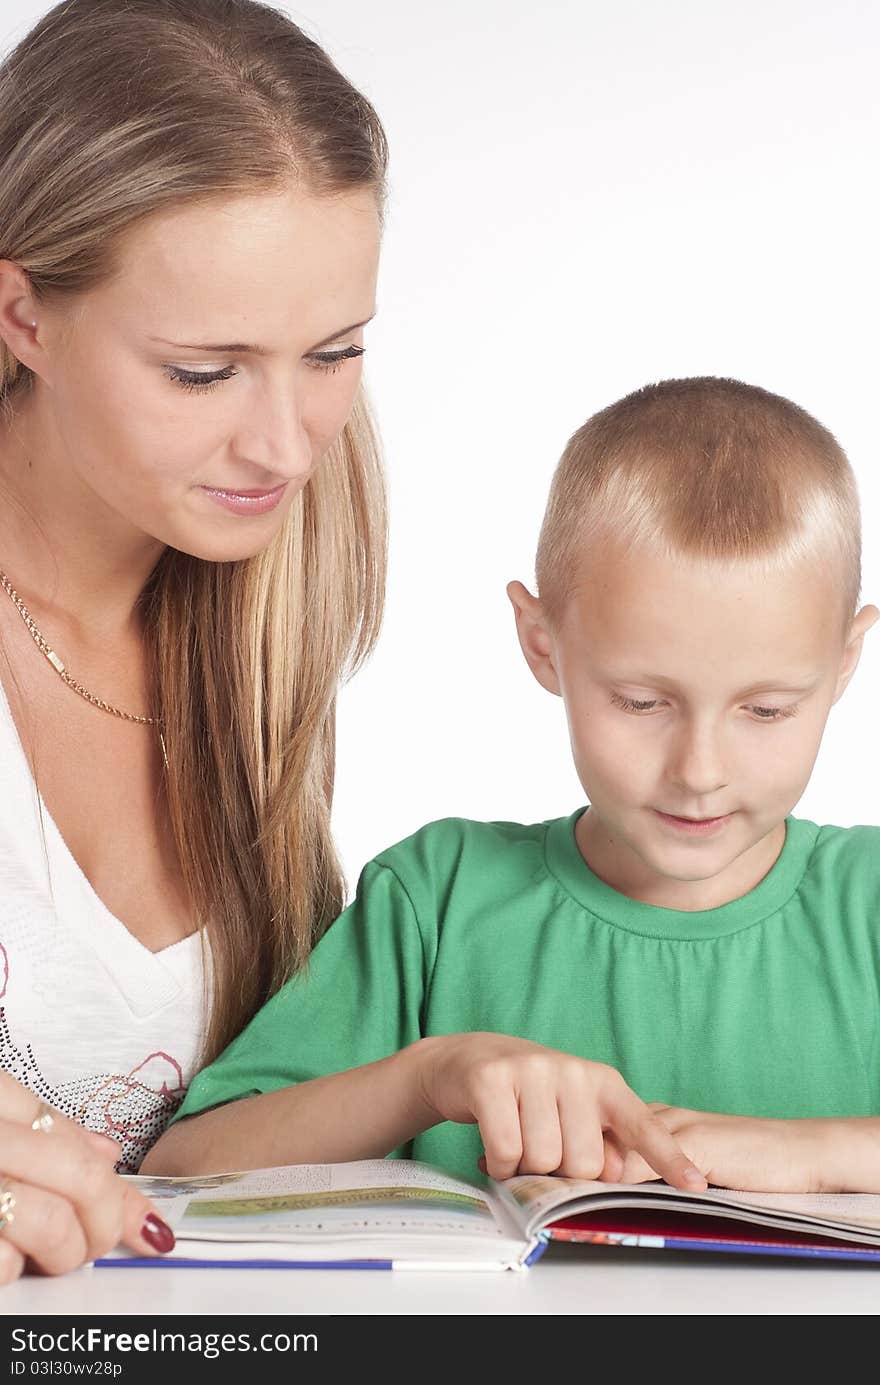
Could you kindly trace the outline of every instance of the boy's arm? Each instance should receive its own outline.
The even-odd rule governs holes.
[[[814,1162],[819,1192],[869,1192],[880,1193],[880,1117],[861,1117],[857,1118],[824,1118],[804,1122],[809,1140],[816,1153]]]
[[[335,1162],[382,1157],[436,1123],[440,1117],[422,1098],[418,1068],[424,1049],[438,1041],[424,1038],[395,1054],[363,1066],[224,1105],[177,1122],[166,1131],[142,1163],[141,1172],[168,1175],[209,1173],[296,1163]]]
[[[408,1073],[414,1060],[405,1051],[421,1037],[420,1014],[433,957],[434,935],[424,936],[406,892],[391,869],[372,863],[361,872],[356,899],[323,935],[304,968],[276,993],[225,1051],[193,1079],[179,1113],[143,1163],[144,1173],[200,1172],[367,1156],[364,1150],[381,1147],[382,1155],[397,1147],[399,1129],[418,1133],[433,1122],[422,1117],[407,1083],[393,1080]],[[357,1155],[337,1152],[357,1148]]]
[[[789,1192],[880,1192],[880,1117],[786,1119],[736,1116],[654,1104],[650,1106],[712,1184],[744,1191]],[[613,1181],[638,1182],[657,1176],[644,1159],[630,1150],[619,1166],[607,1169],[605,1176]]]
[[[705,1181],[663,1122],[637,1096],[614,1069],[520,1039],[491,1032],[470,1031],[424,1038],[400,1053],[350,1071],[315,1079],[295,1088],[239,1101],[178,1124],[161,1139],[142,1167],[147,1174],[203,1172],[296,1162],[333,1162],[386,1155],[393,1146],[444,1120],[478,1124],[485,1150],[484,1169],[492,1178],[505,1178],[517,1172],[553,1173],[592,1179],[601,1174],[611,1146],[635,1149],[673,1185],[692,1191],[705,1189]]]

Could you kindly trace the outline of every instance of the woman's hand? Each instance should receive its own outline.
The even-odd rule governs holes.
[[[828,1132],[835,1122],[809,1119],[792,1120],[735,1116],[650,1103],[648,1108],[704,1172],[710,1184],[743,1191],[808,1193],[829,1190],[822,1172],[822,1155]],[[609,1160],[602,1177],[614,1182],[635,1183],[659,1177],[657,1165],[632,1148]]]
[[[629,1088],[617,1070],[520,1039],[493,1033],[465,1033],[424,1040],[419,1075],[422,1099],[437,1118],[479,1125],[485,1151],[485,1167],[490,1176],[499,1180],[518,1174],[555,1174],[574,1178],[597,1179],[611,1165],[623,1163],[623,1151],[636,1150],[651,1169],[658,1169],[669,1184],[695,1192],[706,1188],[706,1180],[683,1152],[667,1125]]]
[[[26,1268],[35,1268],[51,1275],[66,1272],[102,1255],[121,1242],[140,1255],[153,1256],[174,1246],[173,1234],[140,1192],[115,1174],[114,1166],[119,1156],[118,1144],[106,1137],[88,1131],[53,1110],[51,1130],[33,1129],[32,1124],[44,1109],[35,1095],[7,1074],[0,1072],[0,1194],[9,1194],[4,1200],[10,1212],[0,1230],[0,1285],[16,1280]]]

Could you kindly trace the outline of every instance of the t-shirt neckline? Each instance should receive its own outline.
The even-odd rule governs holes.
[[[676,910],[633,900],[599,878],[582,858],[575,836],[575,824],[588,807],[579,807],[573,814],[550,823],[545,840],[545,858],[548,869],[568,893],[591,914],[621,929],[644,936],[669,939],[694,940],[724,936],[751,926],[777,912],[796,891],[806,869],[819,828],[810,821],[789,816],[785,819],[786,835],[779,857],[764,878],[746,894],[714,909],[693,911]]]

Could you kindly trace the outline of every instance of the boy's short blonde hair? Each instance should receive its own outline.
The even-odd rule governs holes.
[[[831,433],[803,409],[783,397],[733,379],[703,377],[663,381],[638,390],[591,417],[570,439],[555,473],[538,545],[536,573],[539,596],[552,624],[578,582],[584,554],[606,540],[650,548],[665,555],[764,562],[769,573],[807,556],[830,561],[840,575],[846,630],[856,611],[861,585],[861,528],[856,481],[846,455]]]

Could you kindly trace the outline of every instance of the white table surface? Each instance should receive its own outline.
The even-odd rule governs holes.
[[[613,1315],[797,1315],[876,1314],[880,1308],[880,1265],[755,1260],[721,1255],[557,1245],[527,1272],[435,1273],[363,1271],[128,1269],[85,1269],[57,1279],[25,1278],[0,1290],[0,1313],[9,1317],[59,1315],[259,1315],[263,1314],[448,1315],[598,1314]]]

